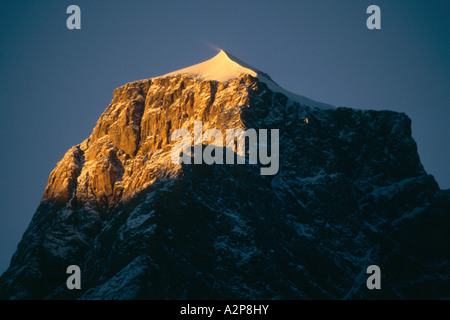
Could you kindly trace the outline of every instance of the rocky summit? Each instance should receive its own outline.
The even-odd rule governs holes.
[[[11,261],[9,268],[0,278],[0,299],[11,299],[433,299],[450,298],[450,190],[440,190],[434,178],[425,171],[418,156],[416,144],[411,135],[411,120],[403,113],[354,109],[329,106],[289,92],[281,88],[266,74],[244,63],[222,50],[216,57],[197,65],[154,78],[129,83],[115,90],[112,102],[99,119],[90,137],[69,150],[51,173],[40,204]],[[202,121],[202,130],[253,129],[279,129],[279,172],[274,175],[260,175],[260,164],[176,164],[171,159],[173,129],[192,130],[195,121]],[[81,290],[69,290],[66,284],[69,265],[78,265],[81,271]],[[381,289],[368,290],[366,268],[375,264],[381,269]]]

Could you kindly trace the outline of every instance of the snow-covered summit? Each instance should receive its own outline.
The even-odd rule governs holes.
[[[217,55],[210,59],[195,65],[172,72],[163,76],[169,76],[182,74],[197,77],[206,80],[225,82],[238,77],[242,74],[249,74],[256,77],[259,71],[243,63],[224,51],[222,49]]]
[[[281,87],[271,79],[271,77],[265,73],[251,66],[240,60],[228,52],[221,50],[217,55],[210,59],[201,63],[166,74],[160,77],[180,75],[186,75],[198,78],[204,80],[226,82],[236,78],[243,74],[248,74],[254,77],[258,78],[258,80],[265,83],[272,92],[279,92],[285,95],[292,100],[304,105],[315,108],[325,109],[334,108],[334,106],[312,100],[308,98],[290,92]]]

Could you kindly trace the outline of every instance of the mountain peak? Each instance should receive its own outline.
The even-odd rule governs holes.
[[[226,82],[236,78],[243,74],[248,74],[254,77],[258,78],[258,80],[266,84],[271,91],[281,93],[285,95],[290,99],[299,103],[313,108],[326,109],[331,109],[336,107],[325,103],[315,101],[306,97],[293,93],[281,87],[275,82],[271,78],[269,75],[251,66],[237,58],[230,53],[224,50],[220,50],[218,54],[209,60],[166,74],[160,77],[182,75],[186,75],[198,78],[199,79],[213,81]]]
[[[168,76],[184,74],[197,77],[206,80],[225,82],[238,77],[242,74],[249,74],[255,77],[260,73],[259,71],[238,59],[229,53],[223,50],[221,50],[216,56],[206,61],[169,73],[163,76]]]

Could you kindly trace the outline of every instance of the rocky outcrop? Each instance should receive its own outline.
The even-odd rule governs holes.
[[[173,129],[185,128],[193,132],[193,121],[203,121],[203,129],[216,128],[220,130],[245,128],[241,109],[250,107],[248,99],[248,86],[252,81],[249,76],[226,83],[218,83],[214,81],[201,81],[194,78],[174,76],[133,82],[115,90],[113,100],[99,120],[91,136],[81,144],[69,150],[50,176],[42,201],[64,203],[73,200],[90,205],[97,209],[102,210],[116,204],[123,199],[128,199],[133,195],[153,183],[162,172],[167,176],[175,176],[179,170],[171,164],[169,153],[172,147],[170,136]]]
[[[233,299],[370,298],[450,298],[448,273],[449,263],[450,192],[439,189],[433,177],[427,174],[421,164],[411,132],[411,121],[405,114],[388,111],[365,111],[346,108],[326,109],[311,108],[289,99],[285,94],[270,90],[267,85],[251,75],[245,74],[228,82],[204,80],[182,74],[133,82],[115,90],[113,99],[87,140],[69,150],[50,175],[41,203],[12,260],[9,268],[0,279],[0,297],[11,299],[117,299],[126,298],[190,299],[219,298]],[[227,129],[280,129],[280,170],[275,176],[261,176],[257,165],[176,165],[169,159],[173,144],[169,137],[174,129],[184,128],[192,132],[194,121],[203,121],[203,131],[215,127],[223,132]],[[365,287],[366,269],[369,264],[380,265],[383,276],[383,290],[370,291]],[[66,267],[72,264],[81,266],[83,280],[82,291],[70,291],[65,287]]]

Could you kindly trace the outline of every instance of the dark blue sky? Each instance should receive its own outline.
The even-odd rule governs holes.
[[[67,1],[10,1],[0,1],[0,105],[1,109],[0,204],[0,272],[4,271],[41,198],[50,172],[70,147],[81,142],[89,136],[98,119],[111,100],[114,89],[130,81],[156,76],[209,59],[216,54],[209,44],[223,48],[247,63],[267,73],[282,86],[291,91],[329,104],[366,109],[403,111],[411,117],[413,133],[424,168],[435,177],[441,188],[450,188],[450,127],[448,123],[450,116],[450,1],[313,0],[281,1]],[[369,31],[366,27],[366,8],[372,4],[380,5],[382,30]],[[67,30],[66,25],[66,8],[72,4],[80,5],[82,30]]]

